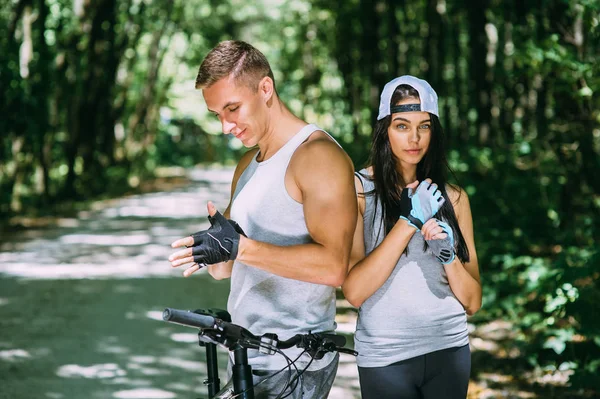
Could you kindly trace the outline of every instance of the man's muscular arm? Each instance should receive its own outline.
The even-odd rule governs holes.
[[[352,163],[342,149],[329,139],[320,138],[306,142],[300,146],[292,158],[287,172],[301,193],[306,224],[313,243],[282,247],[257,241],[244,237],[240,238],[237,260],[249,265],[286,278],[339,287],[343,282],[347,273],[350,252],[357,214],[357,207]]]

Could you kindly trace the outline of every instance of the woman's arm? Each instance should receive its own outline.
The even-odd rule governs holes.
[[[464,264],[457,257],[450,263],[444,266],[448,278],[449,284],[456,298],[460,301],[468,315],[472,315],[480,309],[482,304],[482,293],[476,249],[475,248],[472,217],[469,200],[465,191],[458,188],[458,190],[449,190],[448,192],[454,207],[460,229],[469,251],[470,260]]]
[[[355,177],[355,183],[358,196],[358,210],[359,210],[350,259],[349,272],[342,287],[343,292],[347,300],[355,307],[359,307],[384,284],[391,274],[408,243],[417,230],[410,226],[406,220],[400,218],[388,235],[384,239],[380,245],[376,248],[365,258],[363,217],[365,206],[365,202],[362,185],[359,179]],[[408,187],[415,188],[419,182],[415,182]]]

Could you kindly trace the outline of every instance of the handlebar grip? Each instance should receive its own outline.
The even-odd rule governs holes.
[[[191,311],[186,310],[182,310],[170,308],[166,308],[163,312],[163,320],[182,325],[190,327],[201,328],[212,328],[215,324],[215,318],[211,316],[198,314]]]

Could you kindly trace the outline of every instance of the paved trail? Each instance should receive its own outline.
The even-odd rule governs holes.
[[[106,277],[104,278],[126,278],[152,276],[180,275],[166,266],[165,260],[170,253],[169,243],[175,239],[207,226],[206,211],[206,202],[211,199],[222,210],[227,204],[233,170],[227,169],[203,170],[198,169],[190,172],[193,184],[173,191],[145,194],[94,203],[90,211],[80,212],[77,218],[57,219],[56,226],[40,229],[29,229],[14,236],[5,231],[5,236],[0,238],[0,272],[17,276],[41,279]]]
[[[105,280],[118,285],[120,281],[139,281],[121,289],[139,292],[144,284],[139,280],[162,278],[169,278],[179,285],[182,270],[172,269],[166,260],[171,251],[168,244],[176,239],[208,226],[206,215],[206,202],[211,199],[221,211],[226,207],[230,194],[230,185],[233,169],[216,169],[196,169],[189,172],[191,184],[171,191],[144,194],[94,203],[89,211],[81,212],[74,218],[58,218],[45,227],[31,228],[14,233],[5,232],[0,235],[0,274],[19,280],[42,284],[43,289],[54,280],[72,287],[64,280],[78,280],[88,283]],[[111,380],[118,381],[126,375],[140,374],[139,369],[115,362],[92,364],[83,360],[72,364],[56,364],[55,378],[98,378],[107,383]],[[152,388],[146,380],[146,387],[134,389],[117,384],[113,391],[104,389],[99,396],[153,398],[191,398],[179,389]],[[343,355],[337,381],[330,398],[357,398],[357,374],[353,356]],[[0,345],[0,360],[19,361],[19,353],[32,357],[35,350],[24,344],[17,348],[7,343],[5,351]],[[227,285],[215,282],[208,276],[198,276],[197,272],[192,278],[203,291],[218,285],[220,298],[225,298]],[[341,316],[340,329],[347,331],[353,330],[353,319]],[[187,331],[172,335],[174,340],[193,341],[195,337]],[[144,317],[159,319],[155,305],[149,303]],[[152,361],[158,368],[169,366],[169,361],[163,356]],[[50,396],[72,398],[57,388]],[[136,296],[135,309],[143,309],[142,296]],[[202,358],[199,350],[188,359]],[[140,356],[128,356],[129,364]],[[15,393],[26,388],[15,386]],[[193,390],[203,394],[202,387]],[[72,313],[79,313],[80,309],[74,308]],[[80,359],[88,358],[86,354],[81,354]],[[100,290],[90,287],[87,291]]]

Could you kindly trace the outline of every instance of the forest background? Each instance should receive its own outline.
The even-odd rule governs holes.
[[[206,111],[201,94],[193,89],[193,80],[204,54],[219,41],[233,38],[249,41],[265,53],[273,66],[279,95],[295,114],[330,131],[351,155],[357,168],[364,166],[370,145],[371,127],[377,113],[379,92],[388,80],[404,73],[426,78],[440,96],[440,115],[450,146],[449,158],[458,182],[470,196],[484,291],[484,307],[472,321],[477,324],[499,319],[511,323],[512,356],[533,370],[567,372],[569,386],[584,390],[600,390],[600,249],[600,0],[531,0],[511,2],[496,0],[352,0],[337,2],[318,0],[176,0],[172,1],[142,0],[10,0],[0,4],[0,214],[3,226],[17,226],[19,216],[41,217],[84,206],[91,200],[116,196],[139,189],[165,167],[235,163],[243,151],[239,142],[220,133],[220,123]]]

